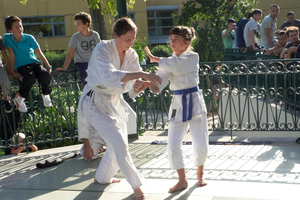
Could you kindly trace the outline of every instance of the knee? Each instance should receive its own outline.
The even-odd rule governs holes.
[[[175,155],[176,155],[181,152],[181,145],[177,145],[173,143],[169,143],[167,147],[169,153],[171,153]]]
[[[22,81],[28,83],[32,85],[36,82],[36,76],[32,73],[30,74],[29,74],[25,76],[24,76]]]
[[[50,83],[51,79],[51,75],[46,71],[41,74],[42,75],[41,80],[42,83]]]

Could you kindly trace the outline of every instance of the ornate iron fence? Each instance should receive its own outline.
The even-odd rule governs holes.
[[[208,108],[211,100],[214,107],[212,111],[213,116],[209,117],[209,131],[299,131],[300,125],[299,119],[300,97],[300,76],[299,78],[300,62],[297,60],[251,60],[247,61],[237,61],[200,63],[199,77],[200,79],[199,87],[203,94]],[[168,107],[173,93],[167,88],[160,94],[156,95],[147,90],[137,99],[139,121],[141,130],[162,130],[168,127]],[[213,79],[221,76],[224,82],[223,87],[213,87]],[[220,98],[215,102],[214,94]],[[223,65],[221,71],[218,66]],[[144,67],[149,69],[149,65]]]
[[[52,75],[51,85],[52,89],[51,97],[53,105],[51,108],[45,108],[40,94],[41,89],[38,84],[35,84],[25,102],[28,109],[28,113],[19,113],[14,106],[14,111],[8,114],[4,111],[1,100],[0,118],[1,144],[2,148],[9,148],[19,146],[17,139],[15,144],[13,141],[13,135],[20,133],[24,133],[26,136],[25,145],[33,144],[49,144],[50,148],[54,141],[58,147],[60,143],[72,143],[77,137],[77,103],[80,96],[81,95],[79,78],[77,77],[76,72],[73,70],[61,73],[53,72]],[[11,98],[12,100],[18,91],[18,82],[15,78],[12,83]]]
[[[208,108],[211,101],[213,106],[212,112],[213,116],[209,117],[209,122],[208,126],[210,131],[299,131],[300,127],[299,117],[300,99],[300,79],[299,75],[300,67],[300,62],[297,60],[252,60],[248,61],[213,62],[205,63],[200,63],[199,78],[200,81],[199,86],[204,96]],[[37,83],[32,89],[30,95],[26,100],[26,104],[29,112],[21,114],[19,120],[16,115],[17,111],[9,115],[4,112],[2,102],[0,111],[1,141],[0,148],[11,148],[20,144],[13,144],[12,135],[21,132],[26,134],[26,145],[33,143],[52,144],[53,142],[68,141],[72,142],[77,139],[77,103],[81,94],[80,87],[80,81],[75,71],[68,71],[61,73],[52,72],[52,85],[53,90],[51,97],[53,104],[53,108],[44,108],[40,94],[40,89]],[[136,110],[137,114],[138,133],[149,130],[164,130],[168,128],[168,112],[172,96],[172,92],[167,86],[161,94],[154,94],[147,90],[143,92],[134,100],[130,102],[131,106]],[[225,83],[214,87],[213,80],[217,77],[221,77]],[[13,82],[11,96],[14,97],[18,89],[18,82]],[[143,70],[156,71],[155,65],[145,65]],[[214,93],[219,99],[214,98]],[[125,95],[125,100],[129,100]],[[7,123],[11,119],[12,123]],[[219,66],[222,65],[222,70]]]

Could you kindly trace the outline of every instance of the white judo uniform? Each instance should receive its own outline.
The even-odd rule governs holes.
[[[121,83],[121,79],[125,76],[128,71],[141,71],[139,60],[137,53],[131,48],[126,52],[122,66],[120,66],[120,61],[115,42],[115,40],[109,40],[105,41],[101,41],[95,48],[90,59],[87,72],[88,76],[86,79],[87,83],[80,98],[78,108],[78,130],[79,140],[85,138],[89,138],[89,124],[97,131],[107,144],[107,149],[103,156],[95,176],[96,180],[100,183],[110,183],[113,177],[120,169],[133,189],[139,188],[142,184],[144,178],[136,168],[129,153],[128,144],[127,131],[129,127],[136,129],[136,114],[123,98],[122,93],[129,92],[129,97],[133,98],[137,95],[133,88],[135,80],[130,81],[125,83]]]
[[[158,86],[161,92],[165,86],[167,86],[170,80],[170,89],[174,91],[174,95],[170,106],[169,113],[168,147],[168,156],[171,169],[177,170],[185,167],[184,166],[182,144],[183,139],[189,128],[192,138],[194,157],[194,164],[198,167],[204,164],[207,157],[208,149],[208,130],[206,113],[207,113],[205,102],[202,93],[198,90],[199,78],[198,74],[199,66],[199,57],[197,53],[188,51],[184,51],[178,58],[174,52],[172,57],[164,58],[160,58],[159,63],[159,68],[156,74],[162,78],[162,84]],[[184,109],[183,100],[183,95],[186,100],[186,109]],[[185,93],[188,89],[197,89],[194,91]],[[189,111],[190,101],[190,97],[192,97],[192,104]],[[176,91],[185,94],[175,95]],[[191,115],[191,119],[184,117]]]

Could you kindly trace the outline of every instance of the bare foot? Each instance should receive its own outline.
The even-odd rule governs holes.
[[[134,189],[133,199],[136,200],[140,200],[145,199],[145,198],[144,194],[140,188],[136,188],[138,189]]]
[[[204,166],[202,165],[203,166],[199,166],[197,172],[197,178],[198,180],[197,187],[202,187],[207,185],[207,182],[206,184],[204,177],[203,179],[204,171]]]
[[[171,193],[173,193],[177,191],[182,189],[186,189],[188,187],[188,183],[185,179],[184,181],[180,181],[174,186],[170,188],[168,192]]]
[[[119,183],[120,181],[120,179],[114,178],[113,177],[111,183]]]
[[[207,185],[206,181],[204,179],[200,179],[199,181],[198,179],[197,187],[202,187]]]
[[[120,181],[120,179],[114,178],[113,177],[111,183],[119,183]],[[94,180],[95,183],[99,183],[96,179],[95,177]]]

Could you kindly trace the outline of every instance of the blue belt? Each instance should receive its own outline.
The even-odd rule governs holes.
[[[192,97],[192,93],[195,92],[199,91],[198,85],[197,87],[196,85],[195,87],[187,89],[179,90],[174,90],[174,95],[181,95],[182,93],[182,101],[183,111],[182,118],[182,122],[186,122],[187,120],[191,120],[192,118],[193,102]],[[186,101],[187,103],[186,96],[188,94],[190,94],[189,107],[188,114],[188,118],[186,118],[186,114],[187,108]]]

